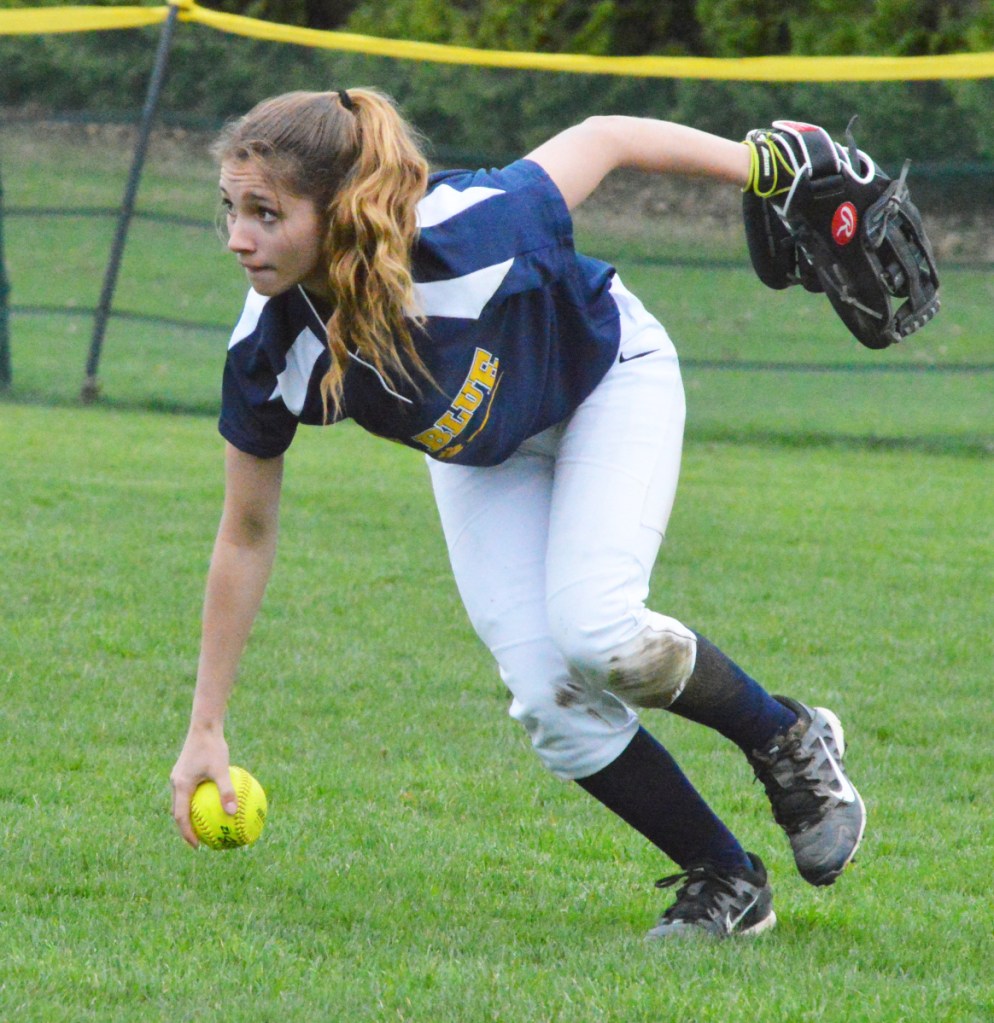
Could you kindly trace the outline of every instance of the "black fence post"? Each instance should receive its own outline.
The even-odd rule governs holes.
[[[0,178],[0,391],[8,390],[11,385],[12,377],[9,331],[9,283],[5,267],[3,237],[3,193],[2,178]]]
[[[81,401],[92,402],[98,398],[100,390],[97,374],[103,342],[130,222],[133,214],[140,178],[147,153],[151,130],[165,78],[171,44],[180,9],[177,3],[170,1],[169,12],[160,35],[155,60],[139,125],[135,149],[123,199],[97,310],[81,395]]]

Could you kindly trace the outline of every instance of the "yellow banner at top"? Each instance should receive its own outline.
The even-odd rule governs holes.
[[[220,32],[256,39],[415,61],[548,71],[644,77],[783,82],[903,81],[937,79],[974,79],[994,77],[994,51],[915,57],[859,56],[793,56],[724,58],[644,56],[637,57],[539,53],[479,49],[288,26],[205,9],[192,0],[176,0],[162,7],[100,7],[70,6],[0,11],[0,35],[60,33],[145,27],[165,21],[171,6],[177,7],[180,20],[204,25]]]
[[[111,7],[79,6],[61,6],[32,9],[20,8],[0,11],[0,35],[61,33],[137,28],[162,23],[168,14],[168,7],[143,7],[133,6]]]

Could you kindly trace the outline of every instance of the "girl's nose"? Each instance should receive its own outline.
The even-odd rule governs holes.
[[[253,246],[250,233],[245,228],[239,218],[234,217],[229,219],[228,226],[228,237],[227,246],[230,251],[235,252],[247,252],[252,250]]]

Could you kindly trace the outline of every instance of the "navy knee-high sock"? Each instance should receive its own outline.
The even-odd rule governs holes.
[[[712,728],[728,738],[748,754],[767,745],[774,736],[790,727],[798,719],[794,712],[779,702],[705,637],[697,635],[697,656],[694,670],[682,693],[668,708],[672,713]]]
[[[730,870],[750,865],[746,854],[731,832],[714,813],[695,789],[670,754],[641,726],[629,746],[614,762],[595,774],[578,780],[578,784],[655,845],[682,868],[705,862]]]

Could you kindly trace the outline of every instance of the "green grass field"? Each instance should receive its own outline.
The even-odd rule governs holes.
[[[658,268],[634,262],[622,276],[670,325],[686,357],[691,420],[680,494],[655,577],[651,602],[707,634],[772,689],[836,708],[848,728],[851,773],[869,805],[868,833],[856,865],[829,891],[805,886],[742,757],[719,737],[657,711],[644,718],[772,874],[779,926],[756,941],[645,946],[640,938],[671,897],[651,885],[673,867],[579,790],[546,776],[507,714],[507,695],[458,604],[420,457],[348,426],[301,432],[288,459],[280,556],[230,710],[231,756],[261,778],[271,802],[263,840],[243,853],[193,853],[177,838],[169,814],[168,775],[185,733],[197,651],[200,596],[221,500],[220,443],[212,420],[226,334],[112,320],[102,372],[105,401],[85,408],[76,403],[91,323],[86,315],[17,313],[12,320],[14,388],[0,406],[0,574],[3,774],[0,778],[0,1019],[40,1023],[401,1021],[444,1023],[823,1021],[830,1023],[986,1023],[994,1018],[990,719],[990,592],[994,545],[991,374],[944,369],[990,362],[991,277],[980,269],[948,273],[946,310],[915,342],[882,356],[853,349],[814,296],[766,293],[742,271]],[[237,313],[242,287],[209,237],[144,222],[128,251],[120,308],[182,318],[171,283],[190,297],[190,317],[224,325]],[[4,225],[15,303],[94,303],[108,225],[86,217],[38,222],[14,217]],[[74,201],[41,147],[7,145],[3,164],[6,199]],[[76,157],[92,203],[118,183],[85,146]],[[820,373],[704,367],[710,358],[821,363]],[[182,192],[171,164],[150,174],[148,203],[168,205]]]

